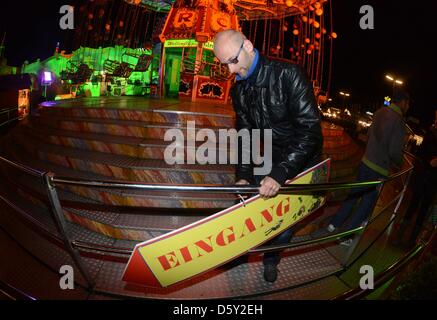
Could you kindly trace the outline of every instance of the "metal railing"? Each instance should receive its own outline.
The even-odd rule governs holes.
[[[7,115],[7,120],[0,123],[0,128],[10,123],[19,119],[18,115],[18,111],[18,107],[10,107],[12,108],[8,108],[0,109],[0,117],[5,114]],[[17,115],[12,118],[11,117],[11,113],[12,113],[16,111]]]
[[[56,187],[61,186],[78,186],[90,188],[109,188],[160,191],[201,192],[235,194],[253,194],[258,192],[258,187],[237,185],[233,186],[213,186],[209,185],[193,186],[182,185],[178,186],[147,184],[112,180],[96,181],[59,177],[49,172],[41,172],[16,162],[7,159],[0,156],[0,161],[30,175],[41,179],[46,189],[54,222],[62,239],[52,234],[54,240],[61,240],[85,280],[89,290],[94,291],[94,284],[91,277],[82,260],[81,255],[92,250],[103,256],[111,255],[132,255],[132,249],[109,247],[87,243],[74,239],[69,233],[67,226],[67,221],[64,215]],[[322,192],[363,187],[383,187],[385,183],[407,175],[401,194],[391,201],[398,201],[395,212],[396,214],[405,193],[411,173],[414,167],[409,160],[405,157],[409,165],[408,168],[391,176],[384,180],[344,183],[304,184],[299,184],[281,187],[279,193],[285,194],[315,192]],[[266,246],[253,249],[249,253],[256,253],[276,251],[304,246],[317,244],[340,239],[363,233],[364,227],[354,229],[320,238],[277,246]]]
[[[9,300],[15,300],[13,301],[19,300],[28,301],[32,301],[36,300],[35,298],[28,294],[1,280],[0,281],[0,294],[2,295]]]

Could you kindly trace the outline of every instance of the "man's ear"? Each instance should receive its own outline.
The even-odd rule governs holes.
[[[244,42],[243,46],[246,52],[250,53],[249,54],[253,52],[254,48],[254,47],[251,41],[247,39],[245,39]]]

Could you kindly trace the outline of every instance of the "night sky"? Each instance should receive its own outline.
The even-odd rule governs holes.
[[[388,73],[392,74],[406,82],[406,87],[412,94],[414,101],[410,114],[417,117],[426,123],[431,120],[434,110],[437,106],[437,95],[435,74],[437,70],[437,51],[435,43],[437,34],[434,17],[437,12],[437,1],[361,0],[333,0],[334,29],[339,35],[335,41],[331,95],[338,100],[338,92],[344,90],[351,93],[351,103],[363,103],[381,98],[391,93],[391,85],[383,76]],[[27,0],[25,1],[2,1],[0,5],[0,37],[7,30],[6,47],[6,56],[10,65],[20,66],[24,60],[33,61],[38,58],[45,59],[53,53],[57,42],[61,41],[61,49],[69,50],[73,32],[62,31],[59,27],[59,8],[65,4],[73,4],[74,1],[65,0],[35,1]],[[359,25],[360,17],[359,8],[364,5],[372,5],[375,12],[375,30],[362,30]]]

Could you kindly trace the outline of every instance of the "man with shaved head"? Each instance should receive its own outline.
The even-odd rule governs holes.
[[[312,86],[305,73],[300,66],[290,63],[270,59],[261,55],[251,42],[241,32],[233,30],[225,30],[217,34],[214,40],[214,53],[221,63],[227,65],[231,74],[236,74],[236,82],[231,91],[231,95],[235,112],[237,117],[236,122],[237,130],[268,129],[272,130],[272,159],[273,165],[270,173],[266,176],[256,176],[253,172],[253,164],[242,164],[242,148],[238,147],[239,161],[236,172],[236,184],[241,185],[255,184],[260,186],[259,193],[264,198],[273,197],[277,195],[281,186],[288,180],[293,178],[307,168],[312,167],[320,161],[323,143],[320,114],[317,107]],[[274,282],[277,278],[277,266],[281,260],[279,252],[264,254],[264,277],[267,282]],[[291,230],[287,230],[273,240],[268,244],[275,245],[288,243],[292,235]]]

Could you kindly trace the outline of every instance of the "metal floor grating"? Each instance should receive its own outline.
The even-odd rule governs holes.
[[[0,271],[0,279],[28,294],[37,299],[52,300],[54,299],[61,300],[65,299],[84,300],[88,298],[88,292],[76,285],[74,290],[61,290],[59,284],[60,276],[58,272],[55,272],[39,261],[25,249],[20,246],[9,234],[0,228],[0,255],[3,257],[13,257],[13,259],[7,259],[2,261]]]
[[[262,272],[263,268],[260,256],[252,256],[248,262],[229,269],[225,266],[210,272],[195,279],[186,284],[176,286],[170,289],[150,290],[128,287],[120,280],[126,264],[104,261],[84,257],[84,262],[96,284],[96,289],[100,291],[132,297],[159,299],[205,299],[228,298],[243,296],[253,296],[258,297],[273,291],[286,289],[292,286],[298,286],[340,270],[341,266],[334,258],[323,249],[317,250],[311,250],[307,248],[299,248],[299,250],[291,250],[284,253],[279,269],[279,280],[273,284],[267,283],[262,279]],[[66,264],[72,264],[71,258],[64,251],[44,240],[29,230],[20,232],[17,222],[7,218],[11,225],[2,221],[2,225],[10,229],[23,245],[40,259],[48,264],[55,270]],[[115,244],[112,240],[100,235],[94,234],[76,226],[72,226],[72,233],[74,238],[79,238],[85,242],[92,242],[110,246]],[[122,247],[133,246],[135,242],[116,241],[116,245]]]
[[[299,286],[337,271],[341,270],[341,266],[324,249],[315,251],[309,251],[296,254],[289,250],[283,258],[279,266],[278,280],[273,284],[265,282],[262,277],[263,267],[260,256],[252,256],[249,262],[229,269],[225,266],[207,273],[185,283],[176,285],[170,288],[162,289],[155,289],[143,288],[127,285],[121,279],[126,264],[105,262],[97,279],[97,290],[128,296],[153,299],[214,299],[244,297],[259,297],[273,291],[285,289],[295,286]]]
[[[258,297],[258,299],[265,300],[327,300],[340,294],[350,289],[352,289],[346,285],[336,276],[330,276],[330,277],[305,285],[299,287],[269,295],[261,297]]]

